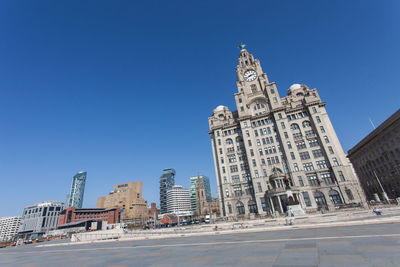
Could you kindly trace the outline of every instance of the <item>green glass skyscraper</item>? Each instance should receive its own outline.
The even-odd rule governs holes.
[[[83,171],[79,171],[73,178],[70,193],[67,198],[67,207],[71,207],[73,206],[77,208],[82,208],[83,200],[85,185],[87,174],[87,172]]]

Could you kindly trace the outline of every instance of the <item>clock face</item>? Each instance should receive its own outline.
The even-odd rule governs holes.
[[[257,77],[257,73],[253,70],[249,70],[244,73],[244,77],[245,81],[249,82],[254,81]]]

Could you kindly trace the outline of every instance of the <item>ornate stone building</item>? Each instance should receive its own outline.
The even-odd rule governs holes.
[[[340,205],[363,202],[363,197],[356,177],[343,151],[325,108],[326,103],[321,100],[316,89],[311,89],[306,85],[294,84],[288,89],[287,96],[280,98],[275,82],[270,82],[259,61],[245,49],[241,49],[236,69],[237,77],[236,84],[238,91],[234,94],[237,110],[231,111],[225,106],[217,106],[209,120],[209,132],[211,139],[222,216],[239,216],[252,217],[258,214],[268,214],[276,211],[282,213],[286,212],[289,205],[298,205],[305,211],[315,211],[322,208],[333,209]]]

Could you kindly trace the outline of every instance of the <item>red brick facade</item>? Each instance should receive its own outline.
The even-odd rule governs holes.
[[[61,212],[59,218],[58,226],[63,225],[69,223],[89,220],[102,221],[107,221],[108,224],[114,224],[120,222],[120,208],[105,209],[99,208],[88,209],[82,208],[83,209],[78,209],[74,207],[70,207]]]

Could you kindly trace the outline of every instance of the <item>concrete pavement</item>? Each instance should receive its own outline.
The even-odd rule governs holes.
[[[221,235],[163,239],[89,244],[83,244],[65,247],[31,247],[9,248],[0,250],[0,266],[136,266],[213,266],[217,265],[226,266],[358,266],[399,266],[400,258],[400,223],[391,223],[389,224],[375,224],[352,226],[328,227],[312,229],[292,229],[279,231],[261,232],[251,232]]]

